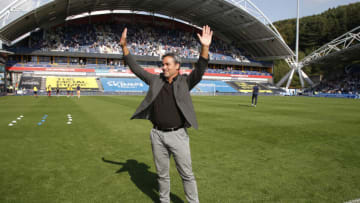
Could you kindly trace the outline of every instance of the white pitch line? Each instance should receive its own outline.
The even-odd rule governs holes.
[[[356,200],[351,200],[343,203],[360,203],[360,199],[354,199]]]

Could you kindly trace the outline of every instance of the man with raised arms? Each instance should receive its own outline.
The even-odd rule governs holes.
[[[168,53],[162,56],[162,68],[163,72],[159,75],[152,74],[146,71],[138,65],[134,58],[130,53],[127,47],[127,27],[123,31],[120,42],[123,52],[125,61],[135,75],[149,85],[149,89],[145,98],[135,112],[131,119],[147,119],[152,122],[153,127],[150,133],[153,156],[158,176],[160,202],[165,203],[170,203],[170,177],[169,173],[170,161],[170,156],[173,155],[176,165],[178,171],[181,176],[187,201],[191,203],[195,203],[199,202],[196,180],[192,170],[192,167],[188,134],[186,129],[190,127],[198,128],[196,117],[190,94],[191,89],[200,82],[208,64],[209,56],[209,47],[211,43],[213,33],[208,25],[202,28],[202,34],[197,34],[201,45],[201,53],[195,68],[189,75],[180,75],[180,58],[174,53]]]

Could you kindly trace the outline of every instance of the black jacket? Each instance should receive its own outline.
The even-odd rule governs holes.
[[[176,103],[183,114],[188,124],[196,129],[198,129],[198,126],[195,113],[190,94],[191,89],[197,85],[201,80],[204,74],[208,64],[208,60],[202,57],[201,56],[196,64],[196,68],[188,75],[179,75],[173,84]],[[151,106],[165,83],[161,75],[152,74],[146,71],[137,64],[135,58],[130,54],[123,57],[133,73],[147,84],[149,85],[149,89],[145,98],[135,112],[131,118],[132,119],[151,119]]]

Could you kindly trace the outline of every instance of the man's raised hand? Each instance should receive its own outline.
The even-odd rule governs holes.
[[[202,35],[198,34],[197,35],[200,41],[202,46],[204,46],[209,47],[211,43],[213,32],[208,25],[204,26],[203,25],[202,31]]]
[[[130,53],[126,45],[127,45],[126,39],[127,37],[127,28],[124,28],[123,32],[121,36],[120,42],[119,43],[122,48],[123,52],[124,57],[125,56],[129,54]]]
[[[126,42],[127,32],[127,28],[124,28],[124,29],[121,36],[120,43],[121,46],[126,46]]]

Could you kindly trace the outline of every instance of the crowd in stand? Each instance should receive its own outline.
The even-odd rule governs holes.
[[[360,74],[347,74],[345,75],[337,76],[331,79],[326,79],[320,82],[320,83],[316,88],[315,90],[323,93],[340,94],[359,94],[360,92]]]
[[[233,74],[248,75],[252,75],[267,76],[271,76],[271,74],[265,71],[260,72],[258,71],[250,71],[244,70],[246,71],[238,70],[232,70],[216,69],[207,69],[206,73],[212,73],[229,74]]]
[[[98,53],[103,53],[122,54],[122,51],[118,43],[120,38],[121,33],[125,25],[116,24],[88,24],[86,25],[73,25],[57,27],[49,31],[44,31],[33,33],[30,38],[29,48],[39,49],[45,51],[60,51],[75,52]],[[158,27],[154,27],[143,25],[126,25],[128,29],[128,44],[131,52],[136,55],[147,56],[159,56],[167,52],[175,52],[183,58],[192,59],[198,58],[200,49],[200,44],[195,33],[186,32],[182,30],[175,29],[171,30]],[[210,59],[215,60],[220,60],[246,62],[251,62],[244,56],[243,56],[239,49],[230,44],[218,39],[214,39],[210,49]]]

